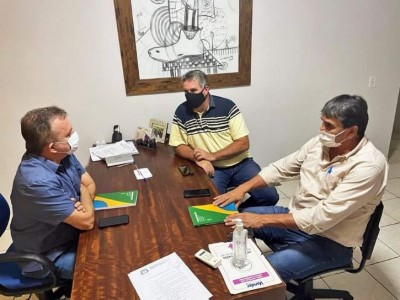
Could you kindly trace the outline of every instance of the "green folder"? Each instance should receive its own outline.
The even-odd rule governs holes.
[[[137,202],[137,198],[138,192],[137,190],[132,190],[130,191],[125,191],[106,193],[97,194],[94,199],[93,203],[95,210],[109,209],[114,208],[130,206],[135,206]]]
[[[225,219],[228,215],[238,213],[238,212],[233,202],[225,207],[221,207],[211,204],[192,206],[188,208],[191,219],[194,226],[199,226],[223,223]]]

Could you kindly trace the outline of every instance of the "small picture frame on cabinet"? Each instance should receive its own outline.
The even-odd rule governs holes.
[[[162,143],[166,142],[165,141],[166,133],[167,133],[168,123],[165,122],[160,120],[152,119],[151,119],[149,123],[149,126],[152,130],[152,132],[155,137],[157,142]]]

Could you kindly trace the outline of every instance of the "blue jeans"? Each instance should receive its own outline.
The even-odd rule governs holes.
[[[227,189],[232,187],[236,187],[256,176],[261,170],[260,166],[251,158],[246,158],[235,166],[224,168],[219,168],[215,167],[215,173],[212,180],[220,194],[226,193]],[[246,208],[244,207],[263,206],[269,206],[274,205],[279,201],[279,196],[275,188],[276,187],[264,187],[251,190],[249,193],[251,197],[246,201],[240,205],[239,210]]]
[[[281,277],[283,281],[287,282],[293,279],[301,279],[316,273],[336,267],[344,266],[351,263],[353,251],[353,249],[344,246],[324,237],[316,235],[310,235],[299,230],[294,230],[270,227],[265,227],[258,229],[253,229],[254,237],[261,239],[267,244],[274,243],[281,245],[277,251],[266,257]],[[288,214],[288,208],[276,206],[274,207],[252,207],[244,209],[244,212],[248,212],[260,214]]]
[[[72,247],[58,257],[54,262],[54,263],[58,270],[61,278],[66,279],[72,280],[73,278],[74,270],[76,255],[76,248]]]

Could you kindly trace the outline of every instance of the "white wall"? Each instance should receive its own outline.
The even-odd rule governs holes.
[[[293,151],[317,132],[319,125],[319,111],[326,101],[341,93],[360,94],[367,99],[370,109],[370,123],[367,134],[383,152],[387,155],[400,84],[400,0],[253,0],[252,86],[214,90],[215,94],[232,98],[244,112],[250,131],[252,153],[262,166]],[[0,75],[1,171],[0,191],[8,198],[16,168],[24,151],[24,143],[20,133],[19,120],[29,109],[54,104],[66,108],[81,138],[78,156],[84,164],[88,162],[88,148],[95,140],[111,138],[113,124],[120,124],[124,138],[133,137],[136,127],[147,124],[151,117],[171,122],[175,108],[184,98],[182,93],[126,97],[113,4],[111,0],[0,0]],[[368,88],[368,77],[377,76],[376,88]]]
[[[400,105],[397,105],[395,116],[394,124],[393,129],[394,132],[399,133],[400,133]],[[397,102],[399,103],[400,99],[400,91],[399,94]]]

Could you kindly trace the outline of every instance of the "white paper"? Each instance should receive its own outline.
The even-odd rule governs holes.
[[[152,175],[149,169],[147,168],[139,168],[141,169],[136,169],[134,170],[134,174],[137,180],[141,180],[145,178],[147,179],[148,178],[152,177]]]
[[[98,161],[105,158],[106,157],[114,156],[124,154],[137,154],[139,153],[134,144],[132,141],[127,142],[124,140],[111,144],[101,145],[94,147],[89,148],[89,150],[92,161]]]
[[[102,160],[102,158],[98,156],[95,154],[94,154],[93,150],[94,148],[103,147],[107,145],[97,145],[99,146],[89,148],[90,155],[91,159],[93,162]]]
[[[266,259],[259,249],[250,238],[247,242],[247,257],[249,261],[248,265],[242,269],[238,269],[232,264],[233,252],[233,242],[223,243],[217,243],[209,245],[210,252],[215,255],[222,258],[222,264],[217,268],[220,270],[228,289],[231,294],[236,294],[247,291],[266,287],[278,284],[282,282],[276,272]]]
[[[175,252],[128,274],[128,276],[137,293],[142,300],[168,300],[172,299],[187,300],[201,300],[210,299],[212,295],[187,266]]]

